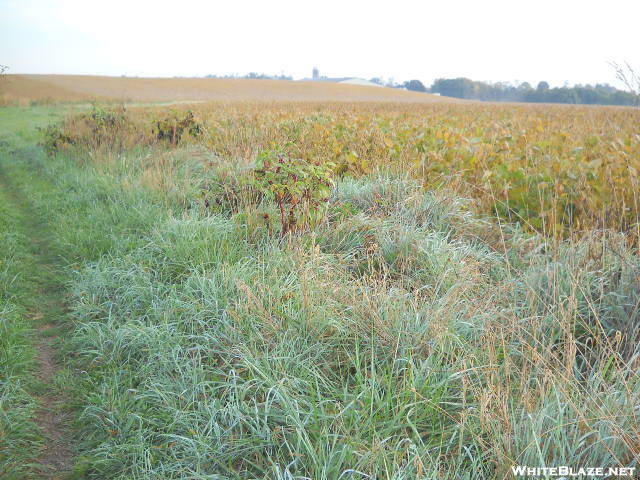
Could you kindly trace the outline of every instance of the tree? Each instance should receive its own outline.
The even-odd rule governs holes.
[[[470,80],[465,78],[447,79],[436,79],[431,88],[430,92],[439,93],[445,96],[487,101],[501,101],[584,104],[633,105],[638,96],[626,91],[621,91],[607,84],[566,86],[554,88],[550,88],[548,83],[543,81],[538,84],[537,88],[533,89],[529,83],[525,82],[518,85],[507,82],[490,83]]]
[[[404,87],[408,90],[422,92],[426,92],[427,90],[423,83],[419,80],[414,79],[407,82],[405,82]]]
[[[540,81],[537,86],[536,90],[539,92],[544,92],[548,91],[550,87],[547,81]]]
[[[435,93],[439,93],[444,96],[459,98],[473,98],[476,89],[473,81],[466,78],[444,79],[440,78],[435,80],[430,90]]]

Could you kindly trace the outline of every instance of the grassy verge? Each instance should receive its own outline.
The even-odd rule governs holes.
[[[33,420],[36,404],[30,393],[34,385],[33,375],[34,355],[30,336],[32,331],[25,303],[28,298],[36,289],[28,283],[28,268],[34,264],[28,253],[24,251],[25,237],[21,229],[22,218],[11,208],[11,204],[5,194],[0,190],[0,367],[0,478],[22,478],[29,470],[28,464],[34,460],[33,452],[38,451],[42,444]]]
[[[37,174],[28,167],[45,156],[36,144],[38,137],[36,128],[48,124],[64,113],[67,109],[53,108],[4,109],[0,126],[0,237],[0,471],[1,478],[41,478],[48,466],[43,466],[43,453],[55,439],[49,438],[47,428],[39,423],[47,416],[42,414],[47,393],[56,390],[49,375],[42,374],[38,349],[41,342],[45,342],[41,328],[45,325],[59,325],[63,315],[61,286],[64,282],[64,272],[57,268],[56,255],[48,235],[46,221],[39,211],[32,210],[29,198],[24,196],[21,187],[23,182],[29,183]],[[45,368],[56,369],[52,363]]]
[[[0,477],[5,478],[42,478],[58,467],[43,464],[48,458],[41,453],[51,449],[51,441],[68,441],[68,439],[48,439],[50,427],[38,424],[49,421],[42,417],[46,392],[60,399],[59,392],[75,390],[79,373],[68,360],[73,358],[73,352],[67,352],[67,368],[57,374],[53,384],[43,384],[38,378],[37,348],[41,341],[48,345],[52,341],[41,339],[42,335],[53,336],[53,343],[59,344],[70,328],[63,305],[66,294],[64,289],[74,269],[108,251],[127,250],[126,238],[136,238],[136,229],[144,227],[145,221],[129,209],[135,208],[135,200],[129,197],[118,208],[110,204],[119,191],[95,175],[84,175],[76,167],[74,162],[49,158],[38,144],[41,138],[37,128],[45,126],[67,112],[66,108],[7,109],[2,121],[2,136],[0,140],[0,236],[0,326],[2,330],[0,368]],[[85,466],[82,458],[72,478],[82,477]],[[79,406],[72,396],[68,397],[74,406]],[[153,215],[152,208],[146,208],[146,214]],[[46,323],[46,333],[39,329]]]
[[[613,235],[545,251],[545,241],[510,231],[502,252],[477,236],[489,227],[448,201],[430,196],[403,179],[380,177],[340,183],[335,201],[353,204],[359,212],[282,246],[261,227],[247,222],[247,213],[205,215],[193,212],[163,219],[146,238],[145,244],[119,257],[104,257],[84,270],[75,286],[77,329],[72,342],[89,371],[84,426],[97,473],[122,478],[376,478],[503,477],[512,464],[631,465],[638,461],[633,439],[638,398],[635,349],[624,343],[634,336],[637,261]],[[604,242],[619,253],[597,250]],[[616,331],[624,332],[616,344]]]
[[[33,308],[40,286],[32,275],[37,268],[36,254],[29,247],[31,238],[25,226],[29,221],[13,196],[5,169],[11,162],[18,149],[32,148],[35,140],[33,125],[45,125],[60,114],[53,109],[4,109],[0,126],[0,206],[0,474],[2,478],[26,479],[33,470],[33,466],[43,446],[43,441],[35,421],[37,403],[33,393],[40,388],[34,376],[35,368],[34,333],[37,320],[33,319]]]
[[[92,157],[23,158],[10,168],[34,206],[50,219],[53,238],[69,265],[73,330],[66,343],[72,387],[80,414],[79,435],[86,477],[119,479],[320,478],[504,478],[512,465],[634,466],[638,464],[638,326],[640,261],[621,234],[595,231],[578,241],[553,242],[470,213],[465,200],[430,192],[408,178],[382,171],[339,181],[332,195],[329,218],[312,232],[297,233],[284,242],[272,235],[275,205],[266,200],[255,206],[233,182],[244,170],[237,162],[191,147],[168,151],[152,149],[97,153]],[[198,196],[203,184],[223,186],[219,203],[205,210]]]

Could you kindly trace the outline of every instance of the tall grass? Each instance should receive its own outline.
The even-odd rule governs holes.
[[[451,233],[452,225],[417,229],[417,211],[411,222],[400,223],[394,218],[374,219],[361,212],[358,224],[370,225],[373,248],[356,239],[350,246],[320,242],[334,231],[320,231],[307,249],[294,242],[281,250],[270,238],[251,245],[238,231],[233,218],[188,216],[163,222],[148,238],[148,244],[120,260],[105,258],[82,274],[76,284],[78,328],[73,342],[89,369],[91,398],[83,418],[102,475],[126,471],[139,478],[215,478],[215,474],[240,478],[302,477],[307,478],[412,478],[429,475],[503,476],[511,464],[627,465],[637,463],[637,339],[634,322],[615,310],[638,301],[630,274],[637,271],[637,261],[627,267],[617,258],[584,259],[585,244],[565,246],[562,263],[548,254],[529,252],[518,267],[488,246]],[[636,338],[631,350],[615,339],[618,330],[626,341]],[[611,272],[623,267],[623,279],[612,283]],[[610,309],[606,305],[611,298],[625,298]],[[573,263],[586,262],[579,276]],[[442,216],[466,217],[454,212],[442,212]],[[522,248],[514,234],[512,249]]]

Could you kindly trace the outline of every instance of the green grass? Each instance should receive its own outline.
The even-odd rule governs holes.
[[[25,273],[32,264],[29,254],[23,250],[25,239],[20,227],[22,219],[9,208],[10,202],[4,194],[0,191],[0,477],[11,479],[23,478],[28,470],[27,464],[34,459],[31,453],[39,448],[40,441],[36,427],[32,419],[36,405],[30,393],[33,383],[33,363],[34,355],[30,338],[30,328],[23,300],[35,290],[26,282]]]
[[[634,466],[638,465],[638,303],[640,259],[619,234],[597,232],[578,242],[553,243],[470,213],[466,200],[423,190],[411,180],[382,172],[372,176],[339,181],[331,201],[331,218],[314,231],[296,235],[280,245],[258,213],[274,209],[271,204],[237,210],[226,205],[206,212],[196,196],[205,159],[186,148],[169,154],[147,150],[83,158],[16,155],[9,171],[36,210],[49,220],[51,235],[67,266],[71,297],[70,329],[65,348],[69,367],[65,381],[76,407],[81,467],[87,478],[134,479],[301,478],[324,479],[504,478],[512,465]],[[157,189],[144,171],[162,155],[170,156],[173,188]],[[14,115],[45,115],[35,109]],[[219,158],[219,172],[232,167]]]
[[[34,174],[24,167],[45,155],[35,144],[37,140],[36,127],[45,125],[63,113],[58,109],[3,109],[0,119],[0,214],[0,477],[10,479],[37,478],[37,462],[44,445],[42,431],[36,420],[36,412],[39,405],[38,395],[50,388],[36,379],[36,344],[39,333],[37,329],[43,322],[55,322],[61,312],[54,311],[55,303],[52,299],[60,295],[58,289],[63,273],[55,269],[52,260],[55,253],[48,248],[45,223],[38,213],[30,209],[29,201],[22,196],[20,181],[30,182]],[[18,163],[28,175],[22,178],[18,174]]]

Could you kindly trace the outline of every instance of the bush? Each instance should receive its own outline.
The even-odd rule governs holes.
[[[281,237],[298,227],[311,227],[321,219],[324,212],[324,205],[328,202],[332,185],[331,174],[334,167],[332,163],[311,163],[301,159],[293,158],[280,150],[269,150],[261,153],[258,158],[257,167],[254,172],[254,183],[262,193],[273,199],[278,205],[281,216]]]
[[[72,116],[59,123],[51,125],[44,131],[45,138],[43,143],[47,151],[51,154],[70,146],[83,146],[90,149],[99,149],[103,148],[120,150],[136,145],[141,134],[130,119],[125,107],[106,108],[94,105],[91,112]]]
[[[179,112],[172,110],[168,116],[161,120],[155,121],[155,127],[152,131],[158,141],[169,142],[172,146],[176,146],[181,140],[185,132],[188,132],[192,137],[197,138],[202,134],[204,129],[202,124],[196,120],[193,111],[189,110],[182,119]]]

